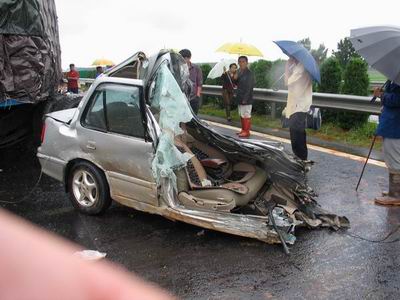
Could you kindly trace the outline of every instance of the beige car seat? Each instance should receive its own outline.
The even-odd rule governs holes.
[[[180,151],[194,155],[188,162],[187,166],[180,170],[176,171],[179,196],[179,200],[187,207],[191,207],[223,211],[229,211],[235,207],[245,205],[254,199],[267,180],[267,175],[265,171],[258,167],[247,163],[241,162],[231,165],[227,161],[222,153],[213,148],[194,140],[194,139],[187,136],[180,136],[175,139],[175,144]],[[223,178],[217,183],[210,181],[205,168],[203,165],[213,165],[213,161],[215,166],[223,169]],[[195,146],[196,152],[201,148],[209,157],[200,160],[195,156],[190,148],[185,142],[192,146]]]

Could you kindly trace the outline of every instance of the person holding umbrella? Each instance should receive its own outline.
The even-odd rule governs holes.
[[[231,123],[231,114],[230,116],[231,109],[231,105],[233,97],[233,92],[236,87],[237,75],[237,67],[236,60],[232,59],[222,59],[220,62],[216,63],[207,76],[208,79],[213,79],[220,78],[222,82],[222,96],[226,112],[227,121]]]
[[[237,133],[240,138],[247,138],[250,136],[251,122],[251,117],[253,98],[253,91],[255,83],[254,77],[252,73],[248,67],[248,60],[247,56],[241,56],[238,58],[239,70],[237,82],[237,91],[236,98],[238,105],[238,109],[241,120],[241,132]]]
[[[229,66],[229,70],[224,72],[221,77],[222,83],[222,95],[223,97],[227,120],[229,122],[231,122],[231,104],[233,96],[234,89],[236,88],[237,74],[237,67],[236,63],[231,63]]]
[[[312,80],[320,81],[320,74],[318,66],[315,60],[309,52],[301,44],[291,41],[274,41],[288,57],[289,56],[285,71],[285,83],[288,88],[288,92],[287,105],[283,113],[289,120],[289,126],[292,149],[295,156],[304,161],[308,161],[308,153],[306,131],[305,132],[307,114],[312,104]]]
[[[237,88],[236,99],[238,106],[242,130],[237,134],[242,138],[247,138],[250,136],[252,103],[253,91],[255,84],[254,77],[248,66],[248,56],[256,56],[261,57],[263,56],[262,52],[253,45],[241,42],[233,43],[226,43],[216,50],[218,52],[223,52],[231,54],[238,54],[239,56],[238,60],[239,68],[237,83]]]
[[[286,65],[285,72],[285,84],[288,88],[288,92],[287,105],[285,109],[285,115],[289,120],[289,125],[291,144],[293,153],[299,158],[304,161],[308,159],[308,151],[306,139],[306,117],[312,103],[312,80],[302,64],[293,57],[290,57]]]
[[[389,170],[389,193],[385,196],[376,198],[374,203],[382,205],[391,205],[400,206],[400,66],[400,27],[384,26],[373,26],[361,28],[351,30],[350,40],[358,53],[375,69],[379,71],[389,79],[382,88],[375,89],[373,101],[377,98],[381,98],[382,109],[377,130],[376,135],[383,137],[383,154],[385,162]],[[370,148],[372,149],[374,144],[375,138]],[[359,181],[360,184],[362,174]]]
[[[385,205],[391,205],[400,206],[400,86],[391,81],[392,82],[387,83],[384,91],[380,88],[374,89],[374,97],[378,97],[381,99],[382,107],[382,111],[379,119],[379,123],[376,134],[383,137],[383,154],[385,162],[389,170],[389,190],[388,195],[382,197],[378,197],[374,200],[376,204]]]

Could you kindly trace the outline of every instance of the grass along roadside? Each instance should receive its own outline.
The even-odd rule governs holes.
[[[374,133],[376,129],[376,124],[372,123],[368,123],[358,128],[354,128],[347,131],[339,128],[332,123],[323,123],[321,129],[317,131],[308,129],[306,133],[310,136],[316,137],[323,140],[338,142],[349,145],[368,148],[371,144]],[[269,116],[257,114],[253,114],[252,119],[252,123],[254,126],[268,128],[278,128],[282,130],[288,130],[281,128],[281,123],[279,119],[273,119]],[[216,107],[212,104],[207,104],[202,106],[199,112],[201,114],[217,117],[225,118],[225,110]],[[239,121],[239,118],[237,110],[232,110],[231,114],[233,121]],[[382,141],[378,137],[374,149],[380,150],[382,146]]]
[[[387,78],[379,72],[375,70],[371,69],[368,72],[369,77],[370,81],[375,82],[379,81],[384,82],[388,79]]]

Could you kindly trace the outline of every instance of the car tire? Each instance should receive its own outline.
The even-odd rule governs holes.
[[[110,197],[109,187],[107,181],[103,172],[95,166],[87,162],[79,162],[72,167],[68,179],[68,188],[69,196],[73,206],[82,213],[89,215],[97,215],[102,213],[110,206],[112,201]]]

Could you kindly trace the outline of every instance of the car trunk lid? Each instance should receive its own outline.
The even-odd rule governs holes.
[[[69,109],[53,112],[46,115],[46,116],[51,118],[57,121],[68,125],[73,118],[78,108],[72,108],[70,109]]]

